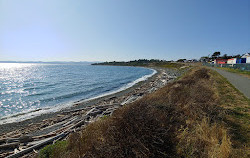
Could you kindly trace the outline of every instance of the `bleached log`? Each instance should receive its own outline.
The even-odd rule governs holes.
[[[37,136],[34,136],[33,139],[38,140],[36,139],[41,139],[51,137],[56,135],[56,133],[49,133],[49,134]]]
[[[13,149],[17,147],[18,147],[19,143],[18,142],[16,143],[9,143],[0,145],[0,149]]]
[[[64,132],[60,134],[49,139],[42,141],[42,142],[30,147],[19,152],[18,153],[7,156],[6,158],[16,158],[24,155],[25,154],[30,152],[34,150],[35,149],[39,148],[43,146],[51,143],[55,140],[61,137],[62,137],[66,136],[66,132],[65,134]]]

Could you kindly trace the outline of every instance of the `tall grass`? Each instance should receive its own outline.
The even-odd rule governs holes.
[[[218,102],[218,106],[222,107],[226,111],[226,115],[225,115],[223,120],[224,124],[228,129],[229,127],[229,132],[231,136],[232,146],[233,146],[232,153],[232,157],[237,157],[235,158],[241,157],[241,158],[245,157],[246,158],[250,157],[250,104],[250,100],[246,97],[228,82],[225,78],[214,71],[211,71],[211,76],[214,82],[213,83],[213,91],[217,94],[215,95],[219,98]]]
[[[153,93],[131,104],[121,108],[114,112],[112,116],[100,120],[88,125],[82,132],[71,134],[67,141],[68,143],[66,150],[56,154],[52,153],[56,157],[96,157],[141,157],[145,158],[150,157],[223,157],[230,157],[232,146],[231,139],[225,127],[220,122],[224,116],[224,111],[222,107],[217,106],[218,98],[212,87],[214,81],[212,80],[208,69],[202,68],[194,70],[180,79]]]

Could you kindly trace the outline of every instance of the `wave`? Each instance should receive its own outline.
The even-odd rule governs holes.
[[[96,91],[97,89],[104,88],[103,86],[98,86],[100,87],[97,87],[90,89],[86,91],[82,91],[68,94],[63,95],[51,98],[41,99],[40,102],[47,102],[55,100],[65,99],[66,98],[70,98],[74,96],[77,96],[81,95],[82,97],[82,95],[90,93]]]
[[[150,77],[157,73],[157,71],[153,69],[147,68],[154,71],[150,74],[148,75],[146,75],[140,78],[135,80],[135,81],[129,83],[121,87],[120,89],[109,92],[99,95],[98,96],[83,100],[82,102],[88,101],[102,97],[107,96],[112,94],[117,93],[132,87],[133,86],[138,83],[142,81],[144,81],[148,79]]]
[[[29,109],[22,111],[22,112],[6,116],[0,118],[0,125],[9,123],[18,122],[33,118],[40,115],[48,113],[52,113],[65,109],[72,107],[76,102],[80,103],[85,102],[99,98],[103,97],[120,92],[129,88],[142,81],[144,81],[148,79],[150,77],[157,73],[157,71],[153,69],[149,69],[153,71],[151,74],[147,75],[146,75],[131,82],[127,84],[116,90],[111,91],[109,90],[108,90],[102,94],[98,95],[97,96],[82,100],[67,102],[69,103],[62,103],[52,107],[46,107],[35,109]],[[61,96],[57,97],[58,99],[62,97],[66,97],[78,95],[83,94],[82,92],[75,92],[77,93],[70,94],[66,96]]]

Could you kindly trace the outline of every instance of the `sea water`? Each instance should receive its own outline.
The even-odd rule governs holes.
[[[63,63],[59,64],[29,63],[0,63],[0,124],[21,121],[44,113],[53,112],[72,106],[75,101],[94,98],[117,92],[123,90],[132,86],[138,82],[146,79],[154,74],[154,70],[150,69],[135,67],[109,66],[97,66],[82,64],[72,64]]]

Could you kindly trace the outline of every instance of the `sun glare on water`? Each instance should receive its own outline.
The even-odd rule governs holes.
[[[36,66],[36,64],[24,63],[0,63],[0,118],[5,113],[12,113],[11,109],[22,109],[27,106],[27,103],[23,101],[23,97],[29,96],[31,92],[25,88],[25,82],[26,84],[30,82],[31,82],[32,78],[34,78],[34,72],[37,71]],[[30,83],[30,86],[33,86],[33,83]]]

